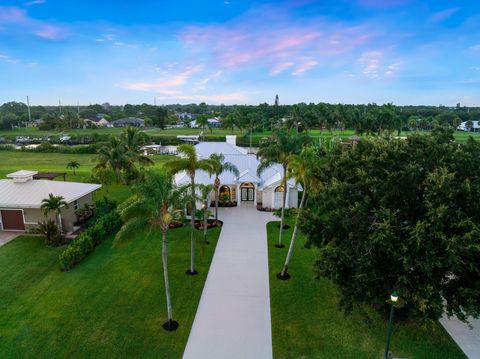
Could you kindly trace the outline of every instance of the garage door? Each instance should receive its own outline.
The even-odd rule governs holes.
[[[3,230],[25,230],[25,229],[22,210],[1,210],[0,212],[2,219]]]

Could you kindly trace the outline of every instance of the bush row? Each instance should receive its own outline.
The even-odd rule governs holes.
[[[116,211],[113,210],[104,215],[96,218],[91,222],[87,229],[79,234],[79,236],[72,240],[65,250],[59,255],[60,266],[62,271],[68,271],[75,267],[79,263],[101,243],[110,235],[118,231],[122,223],[120,218]]]

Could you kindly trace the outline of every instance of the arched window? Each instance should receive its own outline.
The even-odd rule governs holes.
[[[283,192],[285,191],[284,186],[280,185],[281,186],[276,187],[274,191],[277,192]]]
[[[227,202],[231,201],[231,191],[229,186],[224,185],[220,187],[219,194],[219,200],[222,202]]]

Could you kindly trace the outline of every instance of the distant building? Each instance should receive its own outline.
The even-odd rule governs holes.
[[[144,127],[146,122],[142,119],[135,117],[127,117],[129,118],[125,118],[110,122],[112,123],[110,124],[114,126],[112,127],[126,127],[130,126],[135,127]]]
[[[221,125],[220,119],[217,117],[215,117],[207,119],[208,127],[215,128],[219,128]],[[194,120],[189,123],[189,127],[193,128],[197,128],[201,127],[197,122],[197,120]]]
[[[457,128],[457,130],[462,131],[479,132],[480,130],[480,121],[472,121],[472,127],[469,129],[467,125],[467,121],[463,121]]]
[[[109,127],[110,123],[109,121],[105,119],[105,115],[100,113],[97,115],[84,120],[87,123],[96,125],[98,127]]]

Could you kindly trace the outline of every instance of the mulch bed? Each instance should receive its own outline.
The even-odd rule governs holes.
[[[208,219],[207,222],[207,229],[209,229],[217,227],[221,227],[223,224],[223,222],[219,220],[217,221],[214,219]],[[203,230],[203,220],[195,220],[195,228],[198,230]]]

